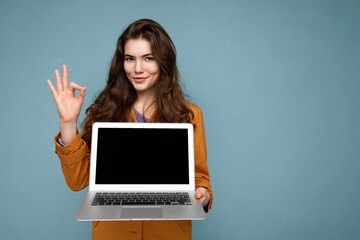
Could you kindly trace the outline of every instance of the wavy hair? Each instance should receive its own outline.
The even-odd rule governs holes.
[[[124,68],[124,47],[127,41],[131,39],[142,39],[147,40],[150,44],[153,55],[160,68],[159,78],[154,85],[154,101],[151,106],[155,108],[155,112],[149,120],[151,122],[190,122],[193,117],[193,113],[187,105],[186,96],[181,87],[179,74],[176,61],[176,48],[170,37],[161,25],[153,20],[149,19],[140,19],[129,25],[122,33],[118,39],[115,53],[111,62],[107,83],[104,89],[99,93],[94,102],[86,110],[86,117],[83,122],[84,133],[81,137],[90,146],[93,122],[114,122],[121,121],[125,122],[129,121],[130,113],[133,106],[137,99],[137,93],[127,77]]]

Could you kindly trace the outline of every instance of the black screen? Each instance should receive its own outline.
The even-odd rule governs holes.
[[[188,135],[186,129],[178,129],[126,128],[100,128],[98,131],[97,156],[96,178],[95,184],[189,184],[188,161]]]

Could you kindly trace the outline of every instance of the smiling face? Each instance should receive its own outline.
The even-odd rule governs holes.
[[[131,39],[126,42],[124,46],[124,56],[125,54],[124,63],[124,68],[127,76],[129,80],[135,89],[138,94],[151,93],[152,89],[159,77],[160,72],[160,68],[154,57],[152,52],[150,43],[144,39],[140,38],[138,39]]]

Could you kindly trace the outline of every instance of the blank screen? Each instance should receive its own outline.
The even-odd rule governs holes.
[[[98,132],[96,176],[95,183],[99,184],[189,184],[188,161],[188,134],[186,129],[164,129],[142,128],[99,128]]]

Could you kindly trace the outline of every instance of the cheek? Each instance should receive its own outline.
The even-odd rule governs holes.
[[[160,69],[159,68],[158,66],[151,66],[148,68],[148,72],[152,74],[159,74]]]
[[[126,73],[127,74],[131,73],[131,66],[127,63],[125,61],[124,65],[124,69]]]

